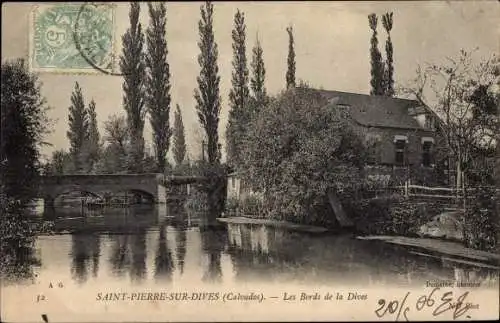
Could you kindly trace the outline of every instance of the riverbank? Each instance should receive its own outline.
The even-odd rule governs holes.
[[[500,269],[500,255],[493,253],[464,247],[461,243],[430,238],[418,238],[398,236],[358,236],[357,239],[364,240],[376,240],[407,247],[416,251],[420,251],[419,254],[426,256],[446,258],[448,260],[466,263],[483,264]]]
[[[297,224],[285,221],[281,221],[266,219],[259,219],[244,217],[230,217],[228,218],[216,218],[220,222],[231,224],[245,224],[266,225],[289,230],[294,231],[310,233],[324,233],[330,231],[323,227],[307,225]]]

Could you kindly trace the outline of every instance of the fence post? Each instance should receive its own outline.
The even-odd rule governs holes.
[[[409,191],[408,193],[409,188],[408,185],[408,181],[405,181],[405,198],[408,198],[409,196]]]

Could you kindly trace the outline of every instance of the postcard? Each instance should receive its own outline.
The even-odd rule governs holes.
[[[500,239],[499,140],[500,60],[498,56],[498,1],[414,1],[173,2],[10,2],[2,4],[1,179],[0,269],[1,282],[0,321],[11,322],[179,322],[499,320]]]

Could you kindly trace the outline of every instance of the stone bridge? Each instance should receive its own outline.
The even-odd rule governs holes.
[[[167,194],[164,179],[164,175],[159,173],[148,173],[144,174],[128,174],[80,175],[69,175],[47,176],[41,177],[39,191],[39,197],[44,199],[46,205],[53,205],[55,199],[62,194],[73,192],[80,192],[102,198],[102,192],[110,192],[111,194],[124,193],[140,194],[146,197],[154,203],[165,203]]]
[[[172,188],[175,186],[184,186],[183,194],[189,194],[188,186],[194,184],[205,185],[210,180],[206,177],[196,176],[165,176],[160,173],[145,173],[143,174],[101,174],[97,175],[89,174],[42,176],[40,180],[39,192],[38,196],[44,199],[45,205],[49,206],[53,206],[56,198],[64,194],[72,192],[80,192],[87,195],[103,198],[102,193],[107,192],[112,194],[123,193],[139,194],[145,197],[154,203],[166,203],[168,196],[172,194]]]

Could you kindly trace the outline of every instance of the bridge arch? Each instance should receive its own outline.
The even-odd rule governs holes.
[[[91,188],[71,187],[72,188],[64,187],[59,188],[61,189],[52,190],[51,192],[47,192],[44,197],[45,202],[49,205],[59,205],[62,201],[63,195],[68,195],[72,193],[80,193],[80,197],[93,197],[98,199],[102,201],[104,197],[102,195],[95,192]]]
[[[126,188],[116,189],[111,192],[113,194],[117,194],[124,193],[131,196],[131,197],[136,196],[138,196],[145,200],[149,203],[156,203],[156,195],[148,190],[140,188],[124,187]]]

